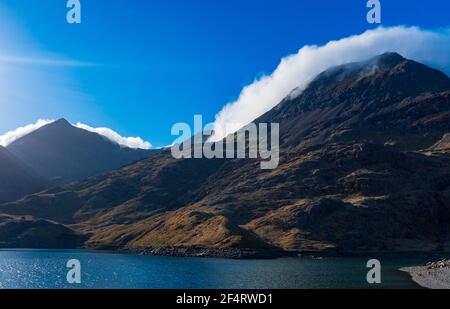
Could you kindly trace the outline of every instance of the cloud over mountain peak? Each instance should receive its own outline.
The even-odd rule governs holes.
[[[122,146],[134,149],[143,149],[147,150],[152,148],[152,144],[146,141],[139,137],[124,137],[119,134],[113,130],[105,127],[101,127],[95,128],[83,123],[79,122],[75,125],[78,128],[82,129],[99,134],[116,143]]]
[[[16,129],[8,132],[3,135],[0,136],[0,146],[1,146],[5,147],[24,136],[25,136],[44,126],[53,122],[55,121],[53,120],[49,120],[39,119],[36,123],[23,126]]]
[[[146,141],[139,137],[126,137],[122,136],[115,131],[109,128],[103,127],[95,128],[83,123],[79,122],[72,126],[85,130],[96,133],[106,138],[111,141],[116,143],[123,147],[135,149],[143,149],[147,150],[152,148],[152,144],[150,142]],[[35,123],[20,127],[14,130],[8,132],[3,135],[0,135],[0,146],[6,147],[15,141],[37,130],[42,127],[51,123],[56,122],[53,120],[40,119]]]
[[[382,27],[359,34],[332,41],[322,46],[310,45],[302,47],[297,53],[282,58],[277,68],[270,74],[257,79],[251,84],[243,88],[237,100],[226,104],[216,116],[214,126],[215,136],[211,139],[218,140],[248,124],[274,107],[278,104],[296,88],[296,95],[301,93],[316,76],[330,67],[352,62],[358,62],[386,52],[396,52],[409,59],[437,66],[442,69],[446,70],[450,69],[450,29],[435,31],[424,30],[417,27],[409,27],[399,26],[386,28]]]

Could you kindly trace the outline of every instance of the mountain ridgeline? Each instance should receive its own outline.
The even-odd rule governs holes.
[[[0,181],[2,185],[0,191],[0,202],[13,201],[28,194],[34,193],[50,187],[84,179],[92,176],[101,174],[147,157],[151,151],[145,150],[125,148],[113,142],[98,134],[74,127],[63,118],[40,128],[33,132],[18,139],[4,148],[0,148]]]
[[[133,149],[123,147],[110,141],[101,135],[72,126],[69,122],[64,119],[60,119],[37,130],[8,145],[7,149],[15,156],[24,162],[39,174],[49,179],[68,181],[81,180],[90,176],[100,174],[146,157],[150,153],[147,150]]]
[[[450,79],[444,73],[390,52],[366,61],[332,68],[317,76],[300,95],[295,90],[276,107],[255,121],[280,123],[280,165],[275,170],[262,170],[257,159],[174,159],[169,150],[154,151],[145,159],[106,174],[29,196],[17,201],[0,205],[0,212],[5,216],[0,226],[0,240],[6,236],[9,242],[19,246],[16,235],[3,227],[9,220],[19,225],[22,220],[44,220],[59,225],[66,235],[72,233],[66,246],[117,249],[176,255],[217,255],[231,257],[266,256],[304,252],[343,254],[360,252],[448,250],[450,242]],[[33,167],[32,160],[19,156],[24,161]],[[19,143],[10,150],[17,154]]]

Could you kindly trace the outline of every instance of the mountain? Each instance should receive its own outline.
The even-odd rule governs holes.
[[[41,128],[19,139],[7,146],[7,149],[16,157],[24,162],[39,174],[48,179],[58,182],[65,182],[83,179],[95,175],[104,173],[144,158],[149,154],[148,150],[139,150],[122,147],[96,133],[91,132],[72,126],[66,119],[60,119]]]
[[[30,249],[37,248],[68,249],[82,247],[87,238],[88,237],[78,234],[69,228],[68,228],[63,225],[53,222],[47,220],[37,219],[28,216],[26,217],[19,217],[4,215],[0,215],[0,247],[5,248],[25,248]]]
[[[259,119],[263,122],[279,122],[285,143],[289,146],[305,146],[330,142],[347,141],[354,142],[395,143],[397,148],[413,150],[428,146],[444,133],[449,132],[450,125],[449,116],[446,112],[448,100],[449,78],[443,73],[416,62],[407,60],[395,53],[387,53],[364,62],[348,64],[332,68],[319,75],[299,97],[289,96],[276,108]],[[426,133],[435,134],[430,138]]]
[[[40,177],[29,167],[27,165],[16,158],[5,148],[0,146],[0,203],[17,199],[28,194],[43,190],[46,186],[46,181]]]
[[[12,216],[28,216],[59,223],[87,237],[86,247],[116,248],[172,255],[206,255],[234,257],[256,256],[303,252],[342,254],[361,252],[402,251],[425,251],[448,249],[450,230],[450,161],[448,149],[450,129],[450,80],[444,73],[390,52],[366,61],[332,68],[322,73],[300,94],[295,90],[275,108],[259,118],[256,122],[280,122],[280,164],[275,170],[262,170],[258,159],[173,159],[169,150],[153,152],[148,158],[101,176],[30,196],[17,202],[0,205],[0,212]]]

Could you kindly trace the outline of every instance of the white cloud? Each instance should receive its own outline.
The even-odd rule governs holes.
[[[400,27],[382,28],[367,31],[362,34],[353,36],[330,42],[323,46],[306,46],[302,48],[295,54],[283,58],[277,68],[271,75],[262,77],[244,88],[236,101],[228,103],[216,116],[214,127],[216,133],[212,140],[218,140],[235,131],[254,120],[277,105],[297,87],[300,94],[316,76],[330,67],[350,62],[362,61],[386,52],[397,52],[407,58],[444,68],[450,68],[450,29],[438,32],[425,30],[415,27]]]
[[[134,149],[149,149],[153,146],[148,142],[139,137],[124,137],[120,135],[116,132],[108,128],[94,128],[88,125],[78,122],[75,126],[81,129],[96,133],[103,136],[112,141],[122,146]]]
[[[152,148],[152,144],[148,142],[139,137],[124,137],[120,135],[116,132],[108,128],[94,128],[88,125],[81,123],[76,123],[75,127],[99,134],[112,141],[124,147],[135,149],[148,149]],[[33,132],[42,127],[55,121],[53,120],[45,120],[39,119],[35,124],[31,124],[21,127],[20,127],[1,136],[0,137],[0,146],[5,147],[12,143],[18,139]]]
[[[7,146],[15,141],[20,138],[31,133],[36,130],[54,121],[52,120],[45,120],[39,119],[35,124],[31,124],[21,127],[20,127],[1,136],[0,137],[0,146],[6,147]]]

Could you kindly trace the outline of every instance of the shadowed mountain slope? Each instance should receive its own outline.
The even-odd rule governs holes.
[[[28,194],[43,190],[46,186],[46,181],[40,177],[28,166],[16,158],[5,148],[0,146],[0,202],[4,202],[14,200]]]
[[[150,152],[146,150],[137,150],[123,147],[105,138],[98,134],[74,127],[64,119],[60,119],[41,128],[17,140],[6,148],[15,156],[24,162],[45,178],[64,182],[83,179],[88,177],[106,172],[146,157]]]

